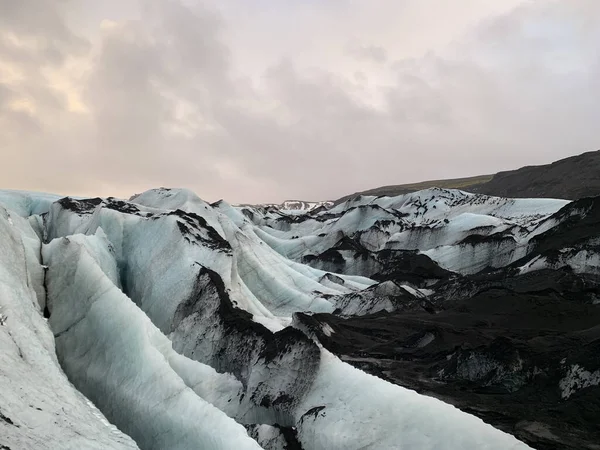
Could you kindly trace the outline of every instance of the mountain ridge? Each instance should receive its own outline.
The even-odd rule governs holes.
[[[548,164],[525,166],[517,169],[498,172],[494,174],[450,179],[434,180],[404,184],[383,186],[353,193],[334,200],[335,205],[362,195],[387,196],[396,196],[434,187],[464,190],[470,192],[494,196],[510,198],[555,198],[573,200],[590,196],[600,195],[600,149],[561,159]]]

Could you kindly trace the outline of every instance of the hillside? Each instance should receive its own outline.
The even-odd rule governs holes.
[[[563,159],[550,164],[537,166],[528,166],[516,170],[497,173],[489,182],[470,188],[472,192],[504,197],[523,198],[537,197],[569,199],[574,200],[585,197],[600,195],[600,150]]]
[[[393,196],[406,194],[433,187],[452,189],[457,189],[494,196],[514,198],[556,198],[573,200],[590,196],[600,195],[600,149],[564,159],[549,164],[536,166],[527,166],[516,170],[500,172],[494,175],[483,175],[464,178],[441,180],[435,180],[408,184],[384,186],[348,195],[336,200],[335,205],[362,195],[385,196]]]
[[[482,185],[492,180],[495,175],[482,175],[473,177],[439,180],[434,180],[398,185],[389,185],[354,193],[340,198],[333,203],[340,204],[347,200],[353,199],[361,195],[376,196],[387,196],[391,197],[410,193],[435,187],[449,189],[471,190],[476,186]]]

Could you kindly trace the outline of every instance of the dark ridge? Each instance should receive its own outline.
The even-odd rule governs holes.
[[[400,282],[407,282],[415,285],[419,287],[426,287],[430,280],[440,280],[447,279],[455,275],[454,273],[442,268],[428,256],[411,250],[398,250],[384,249],[374,254],[376,259],[381,262],[382,270],[369,276],[378,281],[385,281],[390,280]]]
[[[366,254],[370,253],[362,244],[355,239],[345,235],[331,248],[339,251],[346,250],[354,251],[359,254]]]
[[[346,201],[360,200],[363,196],[374,196],[378,198],[387,197],[392,197],[411,193],[426,189],[436,188],[447,189],[455,189],[468,190],[473,187],[486,182],[492,179],[492,174],[472,177],[455,179],[435,180],[409,184],[384,186],[359,192],[345,196],[335,201],[333,205],[337,205]]]
[[[310,212],[308,213],[296,215],[289,215],[285,214],[278,210],[269,211],[276,214],[280,216],[275,219],[276,222],[283,222],[289,224],[296,224],[304,222],[308,220],[312,220],[323,221],[323,219],[319,216],[313,216]]]
[[[207,362],[220,372],[231,372],[244,385],[245,393],[255,405],[265,407],[271,410],[278,423],[284,426],[292,426],[294,422],[291,410],[309,388],[316,374],[320,361],[320,352],[318,346],[300,330],[288,327],[274,333],[252,320],[253,316],[249,313],[236,307],[230,299],[222,279],[217,273],[201,265],[191,296],[177,308],[172,325],[173,333],[178,333],[178,325],[187,318],[186,329],[189,329],[189,320],[196,322],[199,329],[205,330],[201,336],[196,339],[198,349],[206,345],[206,339],[210,340],[211,360]],[[301,374],[292,378],[288,373],[292,365],[301,364]],[[195,359],[195,350],[187,347],[184,355]],[[261,366],[257,373],[262,375],[258,377],[252,375],[256,366]],[[190,338],[184,335],[184,340]]]
[[[344,279],[334,274],[330,273],[327,273],[321,277],[319,281],[321,283],[326,280],[339,285],[344,285],[345,283]]]
[[[202,303],[209,288],[214,287],[217,293],[219,302],[218,311],[218,315],[223,322],[233,331],[237,328],[245,333],[248,332],[255,336],[262,337],[266,337],[272,334],[266,327],[252,320],[253,316],[246,311],[234,306],[227,292],[222,279],[219,274],[212,270],[200,265],[201,269],[198,273],[193,293],[187,300],[179,305],[174,316],[172,329],[174,328],[184,319],[192,314],[196,308],[202,308]]]
[[[531,241],[535,247],[536,251],[542,254],[551,250],[557,250],[573,246],[577,246],[591,239],[600,236],[600,196],[580,199],[567,205],[546,220],[560,222],[549,230],[535,237]]]
[[[276,424],[272,426],[277,429],[281,434],[285,442],[284,445],[283,450],[304,450],[298,438],[297,431],[295,427],[286,427]],[[249,436],[258,441],[260,446],[262,444],[259,440],[258,430],[259,424],[245,424],[244,426],[248,432]],[[270,447],[264,447],[267,448],[272,448]]]
[[[266,343],[261,352],[261,357],[264,361],[267,364],[273,361],[283,353],[289,352],[299,342],[306,343],[313,343],[300,331],[291,327],[286,327],[272,335],[273,339],[266,340]]]
[[[442,306],[455,300],[474,296],[493,289],[504,289],[508,292],[519,294],[538,294],[559,295],[570,301],[592,304],[600,284],[600,277],[588,274],[575,274],[569,267],[558,269],[546,269],[520,274],[514,268],[505,268],[464,276],[456,276],[450,279],[442,281],[433,287],[435,291],[431,299]]]
[[[14,422],[8,417],[1,413],[0,414],[0,420],[1,420],[10,425],[15,426],[18,428],[21,426],[14,424]]]
[[[305,264],[313,264],[318,261],[328,264],[326,271],[335,272],[339,272],[344,273],[343,269],[346,263],[344,258],[340,252],[343,251],[350,251],[354,252],[354,258],[360,257],[366,260],[370,256],[371,252],[365,248],[362,244],[355,239],[344,235],[334,246],[317,255],[312,254],[304,255],[301,261]]]
[[[65,197],[57,201],[65,211],[66,210],[72,211],[76,213],[87,213],[94,210],[96,206],[97,206],[104,201],[100,198],[84,199],[80,200],[76,200],[70,197]]]
[[[550,164],[537,166],[528,166],[516,170],[497,173],[490,181],[473,188],[474,192],[501,197],[514,198],[554,198],[575,200],[585,197],[600,195],[600,150],[598,150],[563,159]]]
[[[318,260],[330,263],[337,267],[342,267],[345,265],[345,261],[342,255],[336,249],[330,249],[318,255],[306,255],[302,257],[302,263],[306,264],[310,264]]]
[[[451,278],[454,273],[442,268],[429,257],[419,253],[415,250],[404,250],[386,249],[372,252],[367,249],[355,238],[344,236],[334,246],[318,255],[310,254],[302,256],[301,262],[308,265],[330,272],[364,276],[380,281],[392,281],[408,283],[420,287],[427,287],[441,280]],[[347,271],[346,261],[342,255],[342,251],[350,251],[355,261],[359,258],[363,261],[358,265],[354,266],[351,273]]]
[[[280,431],[284,437],[286,444],[283,450],[304,450],[298,438],[297,431],[295,427],[284,427],[277,425],[275,425]]]
[[[486,195],[509,198],[551,198],[575,200],[586,197],[600,195],[600,149],[560,160],[550,164],[537,166],[527,166],[516,170],[500,172],[494,175],[484,175],[466,178],[439,180],[400,185],[385,186],[360,192],[345,196],[335,201],[334,206],[349,200],[360,199],[363,195],[386,196],[392,197],[434,187],[449,189],[458,189]]]
[[[329,210],[331,208],[329,208],[324,205],[320,205],[322,206],[319,206],[310,211],[311,215],[315,215],[323,213]]]
[[[505,241],[509,241],[515,244],[515,240],[512,235],[508,235],[503,232],[499,232],[489,235],[471,234],[461,241],[460,240],[459,245],[469,245],[476,246],[481,244],[494,243],[500,243]]]
[[[378,310],[386,311],[385,307],[390,308],[394,311],[398,311],[412,309],[421,307],[421,300],[393,281],[389,281],[384,284],[380,283],[358,292],[354,292],[335,296],[335,301],[336,309],[333,314],[340,315],[345,315],[349,307],[351,311],[359,310],[363,314],[372,312]]]
[[[134,204],[117,199],[113,197],[109,197],[106,201],[105,207],[122,213],[129,214],[140,215],[140,209],[136,206]]]
[[[241,211],[243,215],[252,221],[254,220],[255,215],[252,211],[247,208],[243,208]]]
[[[368,204],[366,205],[362,205],[352,206],[346,209],[341,213],[340,217],[357,210],[361,211],[362,214],[366,216],[372,211],[379,211],[385,213],[394,218],[401,219],[406,217],[410,214],[400,212],[395,210],[387,209],[382,207],[377,204]]]
[[[177,221],[178,227],[184,237],[189,242],[195,241],[210,248],[228,253],[232,251],[231,246],[227,240],[225,239],[211,226],[207,222],[203,217],[191,212],[186,212],[179,209],[171,213],[183,219],[183,221]],[[208,239],[204,238],[198,231],[203,230],[208,234]]]
[[[300,422],[302,422],[306,419],[311,418],[316,419],[321,412],[326,409],[326,406],[318,406],[312,408],[302,415]]]

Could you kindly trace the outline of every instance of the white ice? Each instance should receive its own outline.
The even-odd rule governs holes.
[[[321,364],[314,385],[298,410],[298,432],[305,447],[316,450],[352,450],[365,449],[434,450],[467,449],[490,450],[514,450],[531,448],[512,436],[504,433],[486,424],[482,421],[436,399],[420,395],[415,392],[389,383],[361,371],[341,361],[324,349],[321,355]],[[307,411],[314,410],[320,408],[319,412],[303,415]]]
[[[366,291],[405,292],[419,299],[433,292],[387,283],[379,283],[364,277],[335,274],[301,264],[302,256],[324,252],[344,236],[354,234],[368,250],[417,248],[448,269],[471,274],[490,265],[505,265],[528,252],[528,241],[539,229],[551,227],[547,218],[568,202],[559,200],[501,199],[436,188],[393,198],[361,197],[321,213],[324,220],[304,219],[300,211],[289,213],[231,206],[224,201],[210,206],[188,190],[157,189],[131,197],[141,214],[126,214],[100,204],[88,213],[77,213],[60,207],[58,196],[0,192],[0,201],[15,208],[13,213],[0,209],[1,242],[0,267],[0,313],[8,318],[0,328],[0,337],[11,351],[0,355],[9,368],[0,367],[0,375],[23,388],[36,387],[18,398],[0,385],[0,413],[26,424],[24,403],[43,397],[52,408],[67,405],[70,413],[55,431],[45,426],[27,436],[25,427],[8,432],[17,448],[32,448],[45,432],[51,436],[78,434],[76,445],[93,438],[100,448],[135,448],[131,440],[116,430],[66,381],[54,356],[54,341],[41,312],[47,304],[60,362],[76,387],[98,405],[111,422],[134,438],[142,448],[200,448],[213,449],[261,448],[238,422],[262,416],[240,395],[245,388],[236,377],[175,353],[168,335],[178,306],[191,296],[201,266],[218,272],[234,305],[251,313],[253,320],[274,332],[291,325],[294,312],[333,312],[337,297]],[[447,404],[370,376],[321,349],[321,360],[314,384],[290,411],[304,449],[529,449],[512,437]],[[196,236],[181,235],[185,220],[174,212],[180,210],[202,217],[224,242],[213,245],[210,229],[195,228]],[[507,232],[512,238],[500,244],[460,244],[464,238],[474,234],[488,235]],[[282,439],[272,424],[260,423],[253,429],[261,442],[278,442]],[[566,263],[585,268],[599,265],[591,254],[565,253]],[[379,305],[347,305],[344,313],[355,314],[393,308],[383,302]],[[255,366],[251,378],[254,384],[269,374],[269,367]],[[348,250],[343,252],[349,264],[360,264]],[[48,265],[46,299],[42,263]],[[327,325],[321,331],[330,336],[336,331]],[[41,249],[40,238],[55,239]],[[19,358],[19,351],[36,355]],[[284,215],[293,216],[292,220],[276,220]],[[40,374],[49,378],[45,386]]]
[[[101,413],[80,393],[72,386],[59,365],[55,353],[54,338],[42,313],[39,297],[42,290],[43,270],[38,260],[41,244],[26,220],[0,206],[0,312],[5,318],[0,327],[0,447],[14,450],[53,449],[77,450],[82,449],[137,449],[134,442],[107,422]]]
[[[132,436],[143,449],[259,449],[258,443],[249,438],[245,429],[198,394],[205,393],[217,403],[237,394],[240,385],[226,375],[219,376],[212,370],[197,362],[185,359],[173,351],[170,342],[132,302],[116,286],[116,264],[108,240],[101,234],[96,236],[77,235],[55,240],[43,248],[44,258],[49,267],[47,285],[51,311],[50,323],[56,337],[57,351],[62,364],[74,385],[91,399],[122,430]]]

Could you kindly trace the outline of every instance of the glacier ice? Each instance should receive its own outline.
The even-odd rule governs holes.
[[[44,448],[63,449],[133,449],[138,448],[132,440],[106,421],[103,415],[80,394],[69,382],[57,361],[53,336],[43,316],[44,300],[40,296],[43,292],[43,269],[39,261],[41,243],[27,221],[14,212],[0,206],[0,312],[6,318],[0,326],[0,371],[0,447],[8,449],[40,449]]]
[[[72,413],[86,418],[69,426],[84,428],[73,448],[88,438],[108,448],[135,448],[133,442],[106,421],[65,379],[58,362],[76,388],[100,409],[103,415],[143,448],[283,448],[293,440],[306,449],[444,449],[524,449],[529,447],[510,436],[449,405],[371,376],[339,360],[319,344],[318,338],[295,319],[298,313],[334,313],[349,316],[427,306],[437,276],[444,277],[518,263],[519,271],[547,267],[547,234],[567,220],[559,214],[570,202],[558,200],[503,199],[450,190],[432,189],[397,197],[364,197],[328,208],[307,207],[308,213],[274,208],[234,207],[222,201],[210,205],[188,190],[154,189],[124,200],[62,198],[47,194],[1,192],[3,241],[2,275],[22,292],[2,295],[2,313],[9,318],[0,329],[2,339],[13,322],[30,334],[29,347],[44,355],[43,367],[53,364],[56,389],[65,399],[52,398],[53,408],[72,403]],[[598,271],[595,253],[585,254],[589,241],[574,243],[572,251],[553,264],[570,264],[582,271]],[[391,281],[384,276],[392,260],[408,274],[405,282]],[[24,448],[37,446],[12,432]],[[424,266],[433,279],[414,275]],[[333,327],[322,325],[322,334],[335,334]],[[418,345],[428,345],[432,337],[425,335]],[[20,372],[0,372],[10,379]],[[11,269],[10,258],[23,262]],[[6,295],[18,303],[4,304]],[[35,385],[36,379],[24,379],[23,383]]]
[[[49,267],[47,279],[51,327],[55,335],[58,358],[74,385],[97,405],[113,423],[136,440],[139,446],[146,449],[183,449],[200,448],[223,449],[247,449],[260,448],[243,427],[200,396],[208,388],[201,383],[208,383],[211,396],[218,392],[220,378],[198,362],[186,361],[172,350],[171,343],[123,293],[115,284],[117,273],[115,259],[110,254],[110,245],[104,235],[94,236],[75,235],[54,240],[42,250]],[[224,375],[224,395],[234,395],[236,383]]]
[[[464,449],[468,448],[513,450],[530,448],[510,435],[501,433],[474,417],[465,414],[455,408],[440,401],[388,383],[354,368],[323,350],[319,370],[312,388],[303,401],[301,411],[305,411],[298,419],[298,432],[304,445],[308,448],[325,450],[374,448],[385,449],[436,449],[449,448]]]

